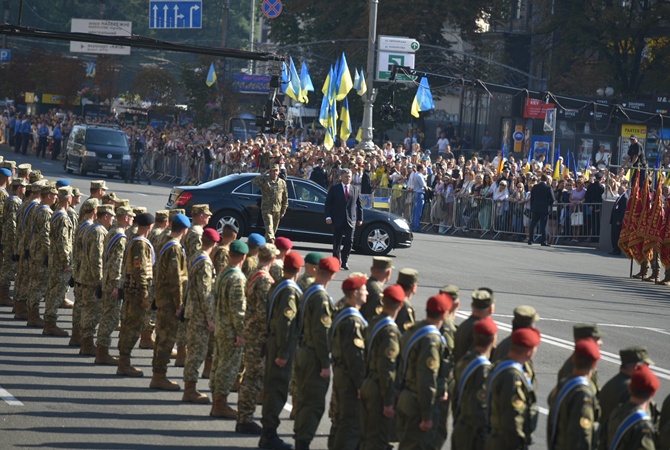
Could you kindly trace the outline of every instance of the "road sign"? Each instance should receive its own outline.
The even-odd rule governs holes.
[[[11,59],[11,50],[9,49],[0,49],[0,62],[9,62]]]
[[[521,141],[524,139],[524,133],[521,131],[516,131],[513,133],[513,137],[514,141],[520,142]]]
[[[132,33],[132,22],[128,21],[118,21],[100,20],[78,19],[73,18],[71,21],[71,32],[87,33],[108,36],[130,36]],[[130,46],[111,45],[70,41],[70,52],[76,52],[115,55],[130,55]]]
[[[281,0],[264,0],[262,6],[263,13],[267,18],[271,19],[276,18],[281,14],[283,7]]]
[[[391,75],[392,66],[395,65],[408,67],[413,69],[415,62],[415,55],[412,53],[388,52],[378,51],[377,72],[376,81],[388,81]],[[398,71],[396,75],[396,81],[412,81],[416,79],[416,76],[410,77]]]
[[[416,52],[420,47],[419,42],[412,38],[392,36],[378,36],[378,50],[381,51],[412,53]]]
[[[150,9],[149,27],[152,29],[198,29],[202,28],[202,0],[192,0],[188,1],[172,0],[150,0]]]
[[[545,122],[544,120],[543,130],[547,132],[553,132],[555,131],[556,123],[556,108],[546,109]]]

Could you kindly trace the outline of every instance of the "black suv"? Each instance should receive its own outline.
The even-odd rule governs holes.
[[[131,159],[128,140],[124,132],[116,128],[87,124],[74,126],[66,144],[66,154],[64,166],[66,172],[71,173],[76,170],[82,175],[93,172],[115,176],[125,177],[126,173],[130,167]]]

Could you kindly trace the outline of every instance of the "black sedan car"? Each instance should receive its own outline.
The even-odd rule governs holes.
[[[261,194],[259,188],[251,183],[258,174],[249,173],[231,175],[196,186],[177,186],[172,189],[167,204],[167,208],[184,208],[189,216],[191,205],[208,203],[213,214],[210,225],[220,230],[227,223],[234,223],[239,229],[239,236],[246,236],[253,232],[264,233],[264,227],[260,211]],[[289,202],[288,210],[279,225],[277,235],[284,236],[296,241],[322,243],[332,243],[332,227],[325,222],[324,205],[328,192],[320,186],[308,180],[288,176],[287,182]],[[385,255],[395,248],[410,248],[413,237],[409,225],[401,216],[367,208],[364,212],[364,224],[356,229],[353,246],[355,250],[374,255]]]

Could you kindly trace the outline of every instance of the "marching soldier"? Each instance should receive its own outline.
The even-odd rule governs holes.
[[[0,275],[0,306],[14,306],[14,301],[9,295],[9,291],[11,282],[15,277],[19,255],[14,253],[14,244],[17,238],[17,224],[20,218],[18,213],[27,188],[27,181],[23,178],[17,178],[12,181],[10,188],[11,194],[5,202],[3,206],[2,242],[3,253],[2,272]]]
[[[491,363],[489,359],[496,342],[497,326],[491,316],[478,321],[473,328],[473,334],[474,348],[465,355],[456,365],[454,374],[455,384],[452,401],[454,405],[454,421],[452,439],[452,448],[466,450],[483,450],[488,432],[486,425],[488,420],[486,405],[486,379]]]
[[[77,230],[78,226],[78,218],[79,216],[75,208],[81,203],[81,193],[79,188],[72,188],[72,198],[67,210],[68,215],[71,221],[73,226],[73,230]]]
[[[524,364],[534,356],[541,339],[540,332],[533,328],[516,329],[512,334],[512,344],[507,358],[494,365],[487,379],[487,394],[486,405],[488,412],[490,432],[484,447],[487,450],[508,450],[527,449],[532,439],[531,435],[537,425],[536,395],[531,382],[524,370]]]
[[[284,265],[284,273],[282,279],[274,288],[269,299],[267,307],[267,327],[268,334],[264,382],[264,395],[262,411],[262,433],[258,443],[259,448],[285,450],[293,447],[279,438],[276,431],[280,423],[279,415],[286,403],[288,393],[289,379],[291,375],[298,336],[298,325],[297,320],[298,306],[302,299],[303,292],[296,282],[297,277],[304,262],[302,256],[295,251],[285,256]]]
[[[366,320],[370,322],[374,316],[380,314],[383,308],[382,302],[383,296],[384,285],[391,279],[393,266],[391,258],[385,257],[373,257],[372,265],[370,269],[371,273],[366,285],[368,293],[368,297],[366,302],[361,308],[361,312]]]
[[[306,255],[304,259],[305,267],[304,271],[297,279],[297,283],[304,292],[314,281],[316,274],[318,270],[318,263],[324,256],[323,254],[316,252],[311,252]]]
[[[202,234],[206,225],[208,224],[212,214],[207,204],[199,204],[197,205],[193,205],[191,211],[191,220],[192,224],[183,240],[182,244],[186,252],[187,258],[191,259],[200,249],[202,245]]]
[[[162,249],[161,242],[164,243],[164,231],[169,228],[169,210],[161,210],[156,211],[155,222],[148,237],[148,239],[154,249]],[[140,338],[139,348],[144,349],[154,349],[154,339],[153,335],[155,319],[155,310],[150,309],[145,318],[145,326],[141,333]],[[136,233],[137,229],[136,220],[130,228],[126,232],[128,243]],[[153,292],[150,290],[150,303],[153,303]],[[173,216],[179,213],[176,209]]]
[[[212,290],[215,277],[214,267],[210,257],[213,248],[220,239],[219,235],[213,228],[208,228],[203,231],[202,240],[202,246],[190,261],[186,302],[184,314],[186,321],[188,351],[185,363],[183,377],[185,386],[182,401],[203,404],[209,403],[209,398],[196,389],[199,368],[205,361],[205,371],[209,372],[212,362],[211,358],[214,342],[214,316]]]
[[[212,252],[211,257],[217,274],[223,272],[228,263],[230,248],[231,243],[237,239],[237,235],[239,231],[238,227],[233,224],[225,224],[221,233],[221,240]]]
[[[362,409],[361,417],[362,435],[361,450],[388,450],[394,430],[393,430],[395,411],[397,361],[400,345],[400,333],[395,322],[395,318],[405,299],[405,290],[399,285],[395,284],[386,288],[383,292],[381,312],[373,318],[366,330],[366,374],[361,389],[361,397]]]
[[[103,180],[95,180],[90,182],[90,186],[89,191],[90,195],[87,200],[92,199],[97,199],[98,204],[102,205],[102,199],[107,189],[106,182]],[[78,222],[82,222],[82,212],[80,211],[79,215]]]
[[[178,214],[173,218],[169,240],[164,244],[158,254],[154,274],[154,300],[156,307],[156,334],[157,338],[154,348],[152,364],[153,375],[150,384],[150,389],[173,390],[180,390],[179,385],[166,377],[168,362],[177,337],[178,317],[186,292],[188,277],[186,255],[180,242],[186,234],[191,224],[189,218],[182,214]]]
[[[275,244],[275,235],[280,221],[285,214],[288,207],[288,192],[286,182],[279,177],[280,168],[278,164],[274,164],[264,175],[259,175],[253,180],[253,184],[260,187],[262,196],[261,205],[261,209],[265,230],[265,237],[268,242]]]
[[[215,335],[215,344],[210,387],[213,397],[213,404],[209,416],[237,419],[237,411],[228,405],[227,398],[238,374],[241,362],[242,352],[244,344],[244,320],[246,309],[245,287],[247,280],[241,270],[242,265],[248,252],[248,245],[238,239],[230,243],[230,251],[227,265],[222,272],[217,275],[214,289]]]
[[[399,271],[396,283],[402,286],[406,293],[406,297],[401,309],[396,318],[396,322],[402,334],[416,323],[414,311],[412,306],[410,300],[415,294],[418,288],[418,271],[412,269],[406,268]]]
[[[573,449],[578,450],[591,450],[595,444],[596,416],[594,405],[595,399],[595,392],[588,380],[600,357],[599,345],[591,339],[582,339],[576,343],[573,355],[573,371],[571,375],[562,379],[552,391],[549,397],[548,402],[550,408],[547,429],[548,446],[549,450]]]
[[[471,305],[472,313],[465,321],[460,324],[455,335],[455,345],[453,355],[454,362],[457,363],[473,347],[472,332],[475,323],[480,319],[491,316],[494,312],[495,308],[493,292],[491,289],[483,287],[476,290],[472,293],[472,301]]]
[[[266,244],[265,238],[261,235],[257,233],[251,233],[247,239],[247,244],[249,247],[249,253],[246,258],[242,268],[243,272],[249,279],[257,269],[259,260],[258,256],[259,252],[261,246]]]
[[[445,342],[441,365],[441,376],[438,387],[437,398],[444,398],[445,393],[453,392],[455,388],[454,373],[454,365],[453,354],[455,343],[455,335],[457,328],[455,321],[456,314],[460,306],[459,293],[459,288],[454,285],[446,285],[440,289],[440,293],[448,295],[452,301],[452,306],[440,330]],[[436,426],[436,448],[442,448],[446,442],[448,437],[448,427],[449,415],[451,407],[451,400],[447,394],[446,400],[438,402],[438,414]]]
[[[591,339],[598,344],[599,347],[603,345],[602,335],[597,324],[576,324],[573,328],[573,335],[575,343],[580,340],[585,339]],[[564,363],[558,373],[558,381],[568,376],[572,373],[572,359],[570,356]],[[600,389],[597,368],[594,368],[592,375],[591,373],[590,381],[593,385],[596,395]]]

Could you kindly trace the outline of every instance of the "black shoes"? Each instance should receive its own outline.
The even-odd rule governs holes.
[[[293,446],[290,444],[285,442],[279,438],[275,430],[271,430],[265,429],[262,433],[258,444],[258,448],[264,449],[285,450],[293,450]]]
[[[345,263],[341,265],[341,270],[349,270],[349,266]]]
[[[237,433],[251,435],[262,436],[262,428],[256,423],[252,421],[248,423],[237,423],[235,428],[235,432]]]
[[[541,246],[550,247],[552,246],[549,243],[545,242],[543,242],[542,244],[541,242]]]

